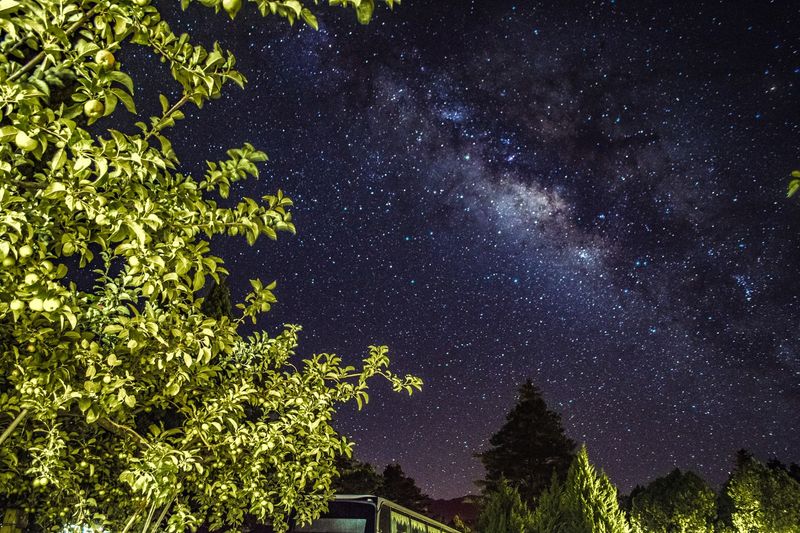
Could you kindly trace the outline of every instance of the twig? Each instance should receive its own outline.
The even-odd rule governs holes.
[[[150,448],[150,443],[133,429],[123,425],[118,424],[107,418],[103,416],[103,418],[98,419],[98,424],[105,429],[113,433],[119,434],[121,432],[132,437],[138,442],[148,448]]]
[[[0,437],[0,445],[12,434],[15,429],[22,421],[26,417],[28,413],[28,409],[24,408],[11,423],[6,429]]]

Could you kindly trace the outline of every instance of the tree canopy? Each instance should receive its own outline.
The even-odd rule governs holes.
[[[781,468],[771,468],[746,453],[740,452],[737,457],[737,465],[722,489],[719,505],[719,529],[741,533],[788,533],[800,530],[800,484]]]
[[[485,480],[481,482],[486,492],[497,489],[502,478],[518,489],[523,500],[533,502],[550,483],[554,471],[561,479],[565,475],[573,458],[575,443],[565,436],[559,414],[549,409],[539,389],[528,379],[520,388],[517,403],[507,415],[505,424],[489,440],[491,447],[478,455],[485,468],[486,473]]]
[[[249,144],[228,150],[222,161],[210,162],[200,178],[184,173],[166,132],[192,104],[199,106],[219,96],[228,84],[245,85],[232,54],[218,46],[196,45],[188,34],[176,35],[149,0],[1,0],[0,5],[0,387],[0,501],[28,512],[31,524],[55,530],[87,524],[112,530],[182,530],[239,523],[247,512],[282,529],[290,512],[303,522],[319,514],[331,495],[336,457],[350,453],[350,444],[329,425],[337,404],[353,400],[363,405],[370,377],[383,375],[398,392],[420,387],[419,379],[390,373],[386,347],[374,346],[358,370],[331,354],[310,355],[301,361],[295,353],[301,328],[291,324],[275,335],[258,332],[245,339],[237,330],[246,319],[254,322],[275,303],[274,284],[251,279],[252,290],[233,312],[203,303],[202,292],[209,279],[219,283],[229,273],[210,247],[211,238],[276,239],[280,233],[294,233],[290,200],[280,189],[259,199],[235,198],[229,208],[216,203],[230,195],[233,183],[256,176],[267,155]],[[136,113],[133,82],[115,56],[121,46],[144,46],[167,65],[180,90],[175,100],[160,95],[161,114],[140,119],[133,131],[113,130],[115,113]],[[297,0],[251,0],[244,7],[317,27],[315,15]],[[329,4],[352,8],[362,24],[372,17],[374,0],[331,0]],[[242,0],[201,0],[199,4],[236,16]]]
[[[689,471],[685,472],[675,469],[666,476],[655,479],[645,487],[638,487],[630,494],[630,518],[632,530],[650,533],[713,533],[716,514],[716,494],[703,479]]]
[[[527,533],[531,529],[532,516],[528,507],[521,499],[518,491],[505,480],[500,480],[496,489],[488,493],[485,497],[480,515],[477,524],[477,530],[481,533]]]
[[[616,489],[603,472],[597,472],[590,462],[584,445],[576,455],[568,471],[565,481],[561,484],[555,474],[549,488],[542,495],[533,516],[532,532],[539,533],[629,533],[629,528],[624,514],[619,508]]]

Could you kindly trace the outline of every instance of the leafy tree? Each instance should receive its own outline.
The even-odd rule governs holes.
[[[530,530],[532,523],[532,516],[530,510],[522,500],[518,491],[505,480],[500,480],[496,490],[490,492],[485,496],[482,510],[477,523],[477,530],[481,533],[526,533]]]
[[[716,514],[716,494],[703,479],[692,472],[685,472],[675,469],[666,476],[658,478],[643,488],[637,487],[630,495],[630,518],[632,530],[650,533],[713,533]]]
[[[338,474],[338,478],[334,481],[334,490],[339,494],[364,494],[377,495],[380,490],[382,478],[370,463],[363,463],[353,457],[343,455],[337,459],[336,466]]]
[[[279,232],[294,232],[290,201],[280,190],[260,200],[240,198],[231,209],[218,206],[213,197],[228,197],[232,183],[255,176],[266,155],[248,144],[228,151],[224,161],[210,163],[201,179],[179,172],[179,161],[166,134],[191,103],[197,106],[219,96],[228,82],[244,85],[233,56],[216,44],[208,48],[193,43],[189,35],[176,36],[149,0],[0,0],[0,351],[0,499],[5,506],[26,510],[32,523],[53,530],[84,524],[107,530],[187,530],[207,522],[211,527],[239,523],[247,512],[282,529],[290,511],[304,522],[320,513],[332,493],[336,457],[350,453],[350,444],[329,425],[338,403],[365,400],[369,378],[383,375],[399,391],[419,387],[419,380],[389,373],[386,347],[372,347],[361,369],[345,366],[336,355],[318,354],[299,362],[295,354],[300,327],[288,326],[275,336],[260,332],[243,339],[238,326],[270,309],[275,285],[252,280],[252,291],[237,307],[237,316],[205,309],[199,295],[209,278],[219,283],[227,273],[221,259],[211,254],[209,243],[214,236],[243,237],[252,245],[261,235],[275,240]],[[136,114],[132,82],[114,56],[121,46],[142,45],[167,64],[181,92],[174,102],[161,95],[161,115],[139,121],[133,133],[111,129],[120,106]],[[297,0],[250,0],[261,13],[316,24],[315,16]],[[370,21],[374,0],[329,0],[334,4],[354,9],[360,22]],[[200,4],[235,15],[242,6],[242,0],[202,0]]]
[[[543,493],[534,512],[531,531],[535,533],[628,533],[629,529],[623,512],[619,508],[616,490],[604,473],[596,471],[589,461],[585,446],[579,450],[568,471],[565,482],[561,484],[555,474],[548,490]]]
[[[720,530],[741,533],[786,533],[800,531],[800,484],[782,469],[768,467],[748,454],[740,452],[737,457],[737,465],[722,490],[719,506]]]
[[[568,469],[574,455],[575,443],[566,437],[558,414],[548,408],[538,388],[528,379],[520,388],[517,403],[509,413],[502,428],[490,438],[490,449],[477,455],[483,463],[486,473],[485,480],[480,483],[488,493],[497,489],[501,479],[505,479],[518,489],[524,501],[533,502],[548,485],[554,472],[562,479]]]
[[[391,464],[386,466],[381,477],[381,484],[378,491],[378,495],[410,509],[424,514],[427,512],[427,508],[431,501],[430,497],[422,493],[421,489],[417,486],[414,479],[406,476],[399,464]]]

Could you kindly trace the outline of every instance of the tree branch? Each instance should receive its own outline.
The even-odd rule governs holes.
[[[15,429],[22,421],[26,417],[28,413],[28,409],[24,408],[11,423],[6,429],[0,437],[0,445],[12,434]]]
[[[140,444],[147,448],[151,447],[148,441],[131,428],[116,423],[106,417],[98,418],[98,424],[105,429],[118,435],[127,435],[133,438]]]
[[[6,81],[11,82],[22,76],[24,74],[34,68],[46,55],[45,51],[42,51],[35,56],[19,70],[9,76]],[[73,33],[88,19],[99,6],[99,4],[95,4],[89,11],[83,14],[83,16],[70,26],[65,32],[65,36],[69,37]]]

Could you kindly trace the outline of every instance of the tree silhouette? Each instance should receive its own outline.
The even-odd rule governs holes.
[[[533,502],[549,484],[554,473],[562,480],[567,471],[574,455],[575,443],[564,435],[560,415],[548,408],[539,390],[529,379],[520,388],[517,403],[509,413],[502,428],[490,438],[490,449],[477,455],[484,465],[486,472],[485,480],[479,482],[486,492],[497,491],[501,479],[505,479],[518,490],[524,501]]]

